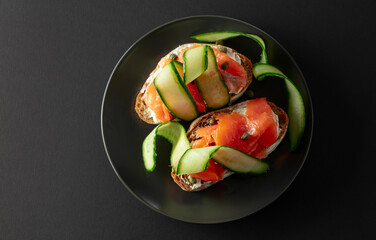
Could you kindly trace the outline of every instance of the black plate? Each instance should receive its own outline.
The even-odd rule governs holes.
[[[264,32],[248,23],[226,17],[216,16],[196,16],[173,21],[157,28],[148,33],[131,46],[122,57],[116,66],[110,78],[104,95],[101,115],[103,140],[110,162],[119,178],[129,191],[142,202],[156,211],[173,218],[189,222],[202,223],[214,223],[230,221],[244,217],[253,213],[268,205],[284,192],[298,173],[304,162],[308,152],[311,140],[313,124],[312,107],[308,89],[303,76],[294,60],[280,44]],[[255,177],[240,175],[234,175],[201,192],[184,192],[174,183],[170,175],[169,160],[169,154],[170,146],[166,143],[160,140],[156,170],[150,174],[146,172],[143,165],[141,150],[143,140],[155,126],[147,124],[140,120],[134,110],[135,98],[150,73],[155,67],[160,58],[179,45],[193,41],[190,36],[205,32],[230,30],[256,34],[260,36],[265,40],[270,63],[278,67],[288,76],[292,79],[300,91],[305,102],[307,117],[307,127],[298,151],[290,153],[287,146],[287,137],[267,159],[271,164],[271,169],[267,174]],[[254,80],[250,87],[254,92],[256,97],[265,97],[269,100],[286,109],[286,93],[283,81],[279,79],[270,78],[260,82]],[[258,45],[249,39],[241,38],[236,38],[224,41],[226,45],[249,57],[254,62],[258,62],[261,51]]]

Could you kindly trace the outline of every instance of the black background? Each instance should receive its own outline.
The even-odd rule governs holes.
[[[370,239],[374,236],[376,212],[375,203],[375,107],[376,73],[375,69],[376,9],[373,1],[228,1],[141,1],[109,0],[55,1],[0,0],[0,239],[163,239],[227,239],[231,237],[259,239]],[[257,26],[279,41],[290,53],[301,68],[311,92],[314,109],[314,133],[310,153],[302,170],[288,190],[272,204],[251,216],[224,224],[204,225],[181,222],[158,214],[141,203],[128,192],[117,178],[107,159],[102,142],[100,127],[100,110],[103,93],[112,69],[127,48],[142,35],[163,23],[182,17],[199,14],[214,14],[237,18]]]

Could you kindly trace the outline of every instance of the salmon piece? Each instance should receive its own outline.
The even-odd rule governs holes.
[[[218,164],[210,158],[208,168],[203,172],[198,173],[190,174],[190,176],[205,181],[218,181],[223,179],[223,177],[225,170],[222,166]],[[217,128],[217,125],[211,125],[213,126],[209,126],[198,129],[196,132],[197,137],[200,137],[200,139],[193,141],[191,145],[192,148],[199,148],[211,146],[215,146],[216,145],[214,140],[213,137]]]
[[[244,87],[246,85],[247,73],[243,66],[239,63],[234,60],[225,53],[215,48],[212,48],[214,52],[216,58],[218,69],[219,69],[226,84],[229,89],[230,92],[234,92],[234,93],[238,92],[240,88]],[[223,70],[222,65],[227,62],[228,62],[228,68],[224,69]]]
[[[260,135],[259,143],[265,147],[269,147],[276,141],[277,137],[277,123],[274,119],[273,112],[271,108],[267,102],[266,98],[259,98],[257,99],[251,100],[247,102],[247,106],[246,115],[248,119],[250,124],[254,130],[253,135]]]
[[[232,147],[249,154],[257,153],[273,144],[277,138],[277,124],[274,118],[273,113],[265,98],[259,98],[261,99],[249,100],[247,103],[246,115],[244,116],[236,112],[232,112],[231,114],[221,114],[216,116],[217,121],[217,125],[210,126],[201,128],[196,131],[196,135],[200,138],[200,143],[197,143],[196,147],[203,147],[215,145],[224,145]],[[241,139],[244,133],[249,133],[249,138],[243,140]]]
[[[264,149],[272,145],[277,140],[277,124],[274,119],[272,110],[265,98],[254,99],[247,102],[246,116],[241,115],[238,113],[234,112],[230,114],[226,114],[217,116],[218,122],[218,126],[214,138],[217,145],[226,145],[237,149],[253,156],[260,158],[266,157]],[[250,137],[246,140],[241,140],[241,138],[244,133],[248,133]]]
[[[231,114],[223,114],[216,117],[218,120],[218,126],[214,136],[214,139],[217,145],[224,145],[229,146],[249,154],[255,149],[259,136],[255,136],[251,134],[252,129],[248,122],[248,119],[244,116],[236,112],[232,112]],[[250,135],[247,140],[240,140],[244,133],[248,133]]]
[[[213,137],[215,132],[217,128],[217,125],[211,125],[213,126],[209,126],[201,128],[199,128],[196,132],[196,136],[201,139],[199,139],[192,142],[191,147],[194,148],[200,148],[210,146],[215,146],[215,142]]]
[[[215,132],[217,128],[217,125],[210,125],[212,126],[208,126],[197,129],[196,134],[197,136],[202,137],[203,137],[210,134],[211,135],[213,135]]]
[[[218,68],[221,68],[222,64],[223,64],[226,62],[230,63],[229,64],[228,69],[227,67],[226,72],[230,73],[232,75],[240,77],[246,80],[247,74],[243,66],[230,57],[225,53],[215,48],[212,48],[214,52],[216,59]]]
[[[247,81],[242,78],[241,77],[232,75],[218,66],[218,68],[225,83],[227,87],[230,94],[237,94],[241,92],[242,88],[246,83],[246,82]]]
[[[208,143],[208,139],[206,138],[202,138],[198,139],[192,142],[191,145],[192,148],[201,148],[209,146]]]
[[[170,112],[163,102],[155,88],[154,83],[152,83],[148,86],[147,90],[146,99],[146,103],[150,109],[154,112],[157,119],[163,122],[165,122],[170,121],[174,119],[174,117]]]
[[[195,81],[192,82],[186,85],[196,104],[197,108],[200,113],[202,113],[206,112],[206,105],[198,89]]]
[[[203,180],[204,181],[219,181],[223,179],[223,177],[225,170],[222,166],[215,162],[214,160],[210,159],[209,162],[207,169],[203,172],[191,174],[188,174],[192,177]]]

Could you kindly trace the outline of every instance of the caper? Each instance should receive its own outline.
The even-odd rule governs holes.
[[[218,40],[214,43],[217,45],[223,45],[223,41],[222,40]]]
[[[227,48],[223,46],[218,46],[218,48],[216,48],[222,52],[227,53]]]
[[[173,53],[172,52],[169,56],[170,59],[175,60],[177,57],[177,55]]]
[[[225,70],[229,67],[229,63],[228,62],[224,62],[221,66],[222,69]]]
[[[208,121],[209,126],[210,125],[213,125],[215,122],[215,118],[212,116]]]
[[[190,177],[189,180],[191,184],[195,184],[197,182],[196,178]]]
[[[240,139],[243,140],[248,140],[250,136],[246,131],[245,134],[244,132]]]

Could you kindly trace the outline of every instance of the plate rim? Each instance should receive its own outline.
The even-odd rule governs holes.
[[[290,186],[292,184],[304,165],[310,150],[313,136],[314,120],[313,104],[308,84],[298,64],[289,52],[277,40],[261,29],[249,23],[242,20],[226,16],[218,15],[193,15],[191,16],[174,19],[151,29],[136,40],[122,55],[114,67],[108,79],[103,95],[102,99],[100,119],[101,131],[101,135],[105,152],[106,152],[107,158],[111,166],[119,180],[132,195],[141,202],[153,210],[167,217],[189,223],[212,224],[234,221],[251,215],[263,209],[278,199]],[[104,107],[108,89],[114,74],[117,70],[119,66],[131,50],[148,35],[156,31],[169,25],[184,21],[199,18],[220,18],[240,23],[251,27],[259,31],[267,36],[283,50],[291,60],[296,67],[298,73],[302,78],[303,83],[307,90],[307,97],[309,101],[310,108],[309,113],[312,119],[310,126],[311,133],[308,137],[307,149],[305,153],[301,164],[287,185],[279,192],[275,198],[265,203],[257,210],[251,213],[247,213],[242,216],[224,219],[220,219],[216,221],[194,221],[170,215],[164,212],[150,204],[145,200],[136,194],[124,181],[115,167],[108,151],[104,133]],[[308,113],[307,108],[305,113]],[[306,132],[307,130],[307,125],[306,126]]]

